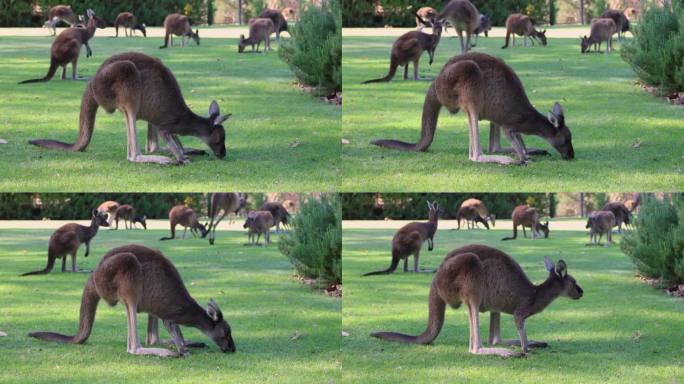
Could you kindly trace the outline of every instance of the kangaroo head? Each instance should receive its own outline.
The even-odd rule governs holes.
[[[595,217],[592,212],[592,214],[589,214],[585,228],[587,228],[587,229],[591,227],[595,219]]]
[[[489,225],[487,221],[487,218],[483,218],[483,220],[482,220],[484,225],[488,231],[490,229]]]
[[[428,201],[427,203],[429,211],[429,218],[431,221],[439,219],[438,218],[438,214],[439,216],[440,211],[439,207],[436,201],[435,201],[431,203]]]
[[[243,193],[238,193],[238,197],[239,201],[238,207],[235,211],[234,213],[237,214],[240,210],[246,206],[246,195]]]
[[[243,34],[241,34],[240,37],[238,47],[238,53],[242,53],[244,50],[246,46],[245,42],[245,38]]]
[[[222,115],[220,113],[219,107],[216,101],[212,101],[209,108],[208,113],[209,127],[200,138],[210,147],[216,157],[222,159],[226,157],[225,138],[225,130],[222,124],[225,120],[226,121],[232,114]]]
[[[254,220],[254,217],[251,212],[250,212],[247,217],[244,224],[243,223],[243,228],[245,229],[249,228]]]
[[[197,223],[196,228],[199,232],[202,239],[203,238],[206,236],[207,232],[205,225],[201,224],[202,223]]]
[[[212,339],[221,350],[223,352],[235,352],[236,348],[233,339],[232,340],[231,328],[227,321],[224,320],[221,310],[212,298],[207,305],[206,313],[212,322],[212,326],[208,329],[202,329],[202,332],[207,336]]]
[[[485,220],[489,220],[491,223],[493,228],[495,225],[496,218],[495,214],[491,214],[485,218]]]
[[[147,228],[146,225],[146,216],[144,215],[140,216],[139,214],[134,220],[136,222],[140,223],[146,231]]]
[[[585,53],[589,50],[590,42],[589,44],[589,39],[586,35],[584,36],[580,36],[581,42],[581,53]]]
[[[556,280],[562,283],[562,288],[561,295],[569,297],[576,300],[582,297],[583,291],[574,278],[567,273],[567,268],[566,264],[563,260],[559,260],[557,264],[554,264],[550,258],[546,257],[544,259],[545,267],[549,273],[548,279]]]
[[[546,138],[546,139],[560,154],[564,160],[570,160],[574,158],[574,150],[572,144],[572,138],[570,130],[565,123],[564,113],[560,104],[557,101],[548,115],[548,121],[554,129],[554,134]]]
[[[190,36],[195,42],[198,46],[200,45],[200,41],[199,32],[197,28],[193,33],[191,29],[191,34]]]
[[[547,39],[545,34],[546,32],[546,30],[541,30],[543,31],[534,31],[536,32],[536,36],[541,42],[543,46],[546,46],[547,44]]]
[[[544,233],[544,238],[548,238],[550,230],[549,229],[549,223],[547,220],[544,224],[540,223],[538,224],[538,228],[536,228]]]
[[[91,213],[91,217],[94,221],[97,226],[100,226],[109,227],[109,223],[107,221],[107,217],[106,213],[102,212],[100,212],[96,209],[93,209]]]
[[[135,25],[137,26],[134,28],[140,30],[143,34],[144,37],[146,37],[146,26],[144,23],[142,24]]]

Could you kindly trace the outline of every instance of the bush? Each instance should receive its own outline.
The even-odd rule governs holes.
[[[665,7],[649,6],[643,13],[638,24],[631,29],[635,38],[624,44],[621,50],[621,57],[630,64],[639,79],[646,84],[657,87],[659,95],[664,95],[679,91],[684,91],[684,30],[684,11],[680,2],[674,2],[672,7]]]
[[[635,222],[636,230],[624,236],[620,244],[622,251],[630,256],[640,274],[646,277],[660,279],[663,285],[679,284],[684,283],[684,205],[681,198],[677,197],[671,201],[665,200],[659,201],[650,195],[643,200],[639,215]]]
[[[292,37],[280,45],[279,56],[290,68],[300,83],[309,86],[316,87],[319,94],[326,95],[341,90],[341,57],[342,53],[341,48],[342,41],[341,34],[341,15],[339,9],[339,0],[331,0],[323,3],[321,9],[312,5],[300,13],[300,19],[290,31]]]
[[[299,213],[292,219],[292,230],[281,237],[278,245],[280,252],[288,258],[299,275],[308,278],[317,279],[319,286],[325,286],[341,283],[341,253],[342,249],[341,212],[339,200],[337,196],[322,195],[320,200],[310,197],[300,208]]]

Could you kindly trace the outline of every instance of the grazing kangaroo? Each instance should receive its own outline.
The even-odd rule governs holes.
[[[189,135],[198,137],[211,148],[215,156],[222,159],[226,156],[225,141],[225,131],[222,124],[231,114],[221,116],[218,105],[214,100],[210,105],[208,118],[202,117],[192,112],[185,102],[179,86],[171,71],[159,60],[140,53],[130,52],[115,55],[106,60],[86,87],[81,103],[79,136],[75,144],[70,144],[52,140],[30,140],[30,144],[46,148],[73,151],[84,151],[90,142],[94,128],[96,114],[99,105],[109,114],[120,108],[126,120],[128,138],[127,155],[128,160],[134,162],[149,162],[161,164],[184,164],[189,163],[188,155],[202,151],[184,149],[178,137],[180,135]],[[138,146],[136,122],[138,119],[148,121],[147,150],[155,153],[158,149],[158,134],[164,139],[176,160],[163,156],[142,155]]]
[[[574,154],[570,129],[566,126],[563,108],[556,102],[548,116],[544,116],[535,109],[527,98],[523,85],[513,70],[500,59],[492,56],[480,53],[469,53],[454,57],[447,62],[428,90],[423,104],[421,137],[418,143],[409,143],[396,140],[375,140],[372,144],[384,147],[408,151],[426,151],[432,142],[436,129],[440,110],[443,106],[454,115],[462,108],[469,118],[469,131],[470,137],[469,160],[479,162],[494,162],[502,164],[513,164],[514,160],[506,156],[483,155],[480,145],[479,119],[491,120],[489,143],[489,152],[506,152],[500,145],[500,129],[504,132],[522,164],[528,162],[528,155],[547,152],[525,147],[521,134],[535,135],[540,136],[553,146],[565,160],[574,159]]]
[[[607,240],[606,247],[612,243],[612,229],[615,225],[616,220],[614,214],[609,211],[596,211],[589,213],[587,221],[586,228],[590,229],[590,244],[586,245],[596,244],[601,245],[600,241],[603,235],[606,234]]]
[[[276,233],[280,233],[280,223],[284,227],[289,225],[290,214],[280,202],[266,202],[258,209],[261,211],[269,211],[273,217],[273,220],[276,227]]]
[[[624,203],[618,202],[610,202],[605,204],[601,210],[602,211],[607,211],[611,212],[614,216],[615,222],[613,226],[618,226],[618,232],[621,233],[622,225],[624,223],[626,227],[631,224],[631,214],[630,210],[626,207]]]
[[[260,210],[258,211],[253,211],[248,213],[245,223],[243,224],[243,228],[248,229],[248,245],[259,245],[259,240],[262,234],[264,235],[266,244],[270,244],[270,229],[274,224],[274,216],[268,211],[264,211]]]
[[[393,45],[391,53],[389,73],[384,77],[365,81],[362,84],[381,82],[388,82],[392,80],[396,73],[397,67],[404,66],[403,77],[404,81],[408,79],[408,67],[409,63],[413,63],[413,80],[419,80],[419,61],[424,51],[427,51],[429,56],[429,66],[433,63],[435,50],[440,41],[442,30],[442,23],[434,18],[429,20],[432,27],[432,34],[428,34],[418,31],[410,31],[400,36]],[[425,26],[429,24],[424,20],[422,20],[416,13],[416,17],[421,19]]]
[[[523,234],[526,239],[527,237],[525,227],[531,228],[533,239],[540,236],[543,231],[544,238],[548,238],[549,234],[549,222],[547,221],[543,224],[540,222],[538,213],[534,208],[527,205],[520,205],[515,208],[512,213],[513,231],[513,236],[504,238],[501,240],[512,240],[517,238],[517,227],[522,225]]]
[[[450,23],[456,30],[460,39],[461,51],[462,54],[467,53],[471,47],[471,35],[474,34],[479,24],[480,19],[478,10],[469,0],[451,0],[435,18],[443,24]],[[467,35],[464,43],[463,32]]]
[[[123,27],[125,36],[128,37],[133,37],[135,33],[135,30],[140,30],[146,38],[146,26],[143,22],[142,24],[137,22],[137,18],[130,12],[121,12],[115,20],[114,25],[116,32],[115,37],[118,37],[119,27]]]
[[[475,41],[472,45],[474,48],[477,44],[479,39],[479,35],[483,33],[488,38],[488,33],[492,28],[492,24],[491,20],[488,16],[484,14],[479,14],[479,21],[478,26],[473,33],[475,37]]]
[[[462,203],[457,213],[458,229],[460,229],[460,224],[461,218],[465,218],[469,230],[471,227],[471,223],[473,229],[477,227],[477,222],[482,222],[488,230],[489,229],[488,220],[494,228],[496,216],[489,213],[488,209],[480,199],[469,198]]]
[[[600,18],[592,20],[589,38],[586,36],[581,37],[581,53],[589,52],[591,46],[593,45],[595,52],[599,52],[601,43],[606,40],[607,44],[607,48],[605,52],[607,54],[612,51],[612,36],[616,31],[616,26],[614,21],[609,18]]]
[[[85,44],[86,50],[86,57],[92,56],[92,51],[88,42],[94,35],[97,28],[93,10],[87,9],[88,20],[86,28],[69,28],[61,32],[57,38],[53,41],[51,48],[51,53],[50,66],[46,75],[42,78],[26,80],[18,83],[21,84],[50,81],[57,71],[58,67],[62,67],[61,80],[66,79],[66,73],[67,65],[71,63],[72,69],[72,73],[71,80],[78,80],[77,73],[77,69],[81,46]]]
[[[116,228],[118,231],[118,226],[119,220],[123,220],[126,229],[134,229],[136,222],[141,224],[146,231],[146,215],[137,215],[133,206],[129,205],[122,205],[115,211],[114,215],[116,224]]]
[[[464,303],[468,310],[470,332],[469,353],[483,355],[516,356],[528,354],[530,348],[547,346],[547,342],[528,340],[525,325],[526,318],[541,312],[559,296],[566,296],[575,300],[582,297],[583,291],[574,278],[568,274],[566,263],[560,259],[556,265],[548,257],[544,257],[544,265],[549,274],[545,281],[538,285],[533,284],[517,262],[507,254],[497,249],[482,245],[472,244],[450,251],[440,265],[433,280],[428,298],[429,310],[427,329],[421,335],[413,336],[392,332],[373,332],[371,336],[382,339],[406,343],[429,344],[438,336],[444,323],[444,315],[447,304],[456,310]],[[479,312],[491,312],[490,319],[489,344],[493,346],[500,345],[520,345],[523,353],[517,353],[507,348],[483,348],[480,337],[479,322]],[[500,329],[500,316],[501,312],[513,315],[518,334],[520,340],[502,340]]]
[[[280,33],[288,31],[288,24],[286,19],[283,14],[279,11],[274,9],[265,9],[259,14],[258,18],[266,18],[271,20],[273,24],[273,29],[271,33],[275,32],[277,41],[281,40],[280,39]],[[249,35],[252,35],[251,30]]]
[[[161,49],[166,48],[170,45],[173,46],[173,35],[181,36],[181,46],[184,47],[185,45],[186,38],[193,39],[198,46],[200,45],[200,39],[198,34],[198,30],[192,31],[190,20],[187,16],[175,13],[166,16],[164,23],[165,32],[164,45],[159,47]]]
[[[419,272],[419,258],[421,249],[424,242],[428,241],[428,251],[432,251],[434,247],[433,239],[437,229],[440,210],[436,202],[430,203],[428,200],[429,218],[429,222],[412,222],[400,228],[393,237],[392,244],[392,258],[390,267],[384,270],[367,273],[361,276],[389,274],[393,273],[402,259],[404,260],[403,269],[404,272],[408,272],[408,257],[413,254],[414,260],[414,265],[413,272]]]
[[[215,240],[215,230],[221,220],[230,214],[237,214],[241,208],[245,206],[246,202],[246,198],[243,193],[212,193],[210,199],[209,210],[208,215],[210,219],[206,229],[209,236],[209,241],[210,245],[213,245]],[[215,218],[219,215],[219,211],[223,214],[217,219]]]
[[[44,24],[43,27],[46,27],[53,37],[56,35],[56,25],[60,22],[58,21],[63,21],[71,26],[73,26],[81,21],[81,17],[76,15],[72,9],[70,5],[56,5],[49,10],[48,19]]]
[[[77,252],[81,244],[85,244],[86,249],[84,257],[88,257],[90,250],[90,242],[97,233],[100,226],[108,227],[107,219],[106,215],[99,212],[93,208],[91,215],[91,222],[90,226],[85,226],[74,223],[65,224],[59,228],[51,235],[48,245],[48,261],[47,265],[44,269],[25,273],[20,276],[44,274],[48,273],[53,269],[56,259],[62,259],[62,266],[61,271],[66,273],[66,266],[67,256],[71,254],[72,265],[71,272],[78,272],[76,265],[76,258]]]
[[[119,208],[120,204],[115,201],[105,201],[98,206],[97,211],[107,216],[107,222],[110,227],[112,224],[116,210]]]
[[[609,18],[613,20],[616,26],[616,31],[618,35],[618,40],[621,41],[625,33],[630,30],[630,24],[629,20],[624,13],[617,10],[611,9],[607,9],[599,18]]]
[[[429,26],[425,22],[425,20],[432,22],[435,18],[437,14],[436,10],[434,8],[428,6],[419,8],[416,12],[416,29],[421,32],[425,26]]]
[[[171,233],[171,237],[164,237],[160,239],[161,241],[175,239],[175,229],[178,224],[184,227],[184,231],[182,237],[184,240],[189,226],[192,236],[197,238],[198,232],[203,239],[207,233],[206,227],[199,222],[195,213],[191,208],[184,205],[178,205],[173,207],[169,212],[169,216]]]
[[[249,37],[245,38],[241,33],[238,46],[238,53],[243,53],[246,46],[251,44],[252,52],[255,52],[255,44],[256,46],[256,53],[259,53],[259,46],[263,40],[265,45],[264,51],[271,51],[270,42],[270,34],[273,33],[274,25],[271,19],[265,18],[250,19],[249,26]]]
[[[102,299],[112,307],[120,301],[125,306],[127,318],[128,331],[127,352],[136,355],[154,355],[162,357],[187,355],[187,347],[204,346],[204,343],[192,343],[185,341],[179,326],[188,326],[198,329],[209,338],[224,352],[235,352],[235,346],[230,327],[217,304],[211,298],[206,310],[199,305],[187,290],[179,273],[170,260],[158,251],[139,245],[132,244],[112,249],[105,254],[92,274],[86,282],[82,297],[78,332],[73,337],[50,332],[31,332],[28,336],[43,340],[63,343],[84,344],[90,335],[95,318],[98,302]],[[148,313],[147,343],[152,345],[158,342],[158,320],[161,319],[177,350],[177,353],[161,348],[142,348],[137,331],[137,313]]]
[[[518,13],[515,13],[508,16],[506,20],[506,32],[505,45],[500,48],[504,49],[507,48],[509,44],[509,38],[512,34],[513,39],[512,46],[515,46],[515,35],[523,36],[524,47],[527,47],[528,38],[533,46],[535,39],[545,47],[547,44],[547,40],[545,34],[546,30],[540,31],[536,30],[529,16]]]

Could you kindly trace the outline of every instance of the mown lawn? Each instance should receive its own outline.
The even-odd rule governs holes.
[[[526,146],[547,148],[553,154],[548,157],[535,157],[528,166],[501,166],[494,164],[479,164],[468,161],[467,119],[463,113],[452,116],[442,109],[435,140],[426,153],[413,153],[381,148],[368,144],[372,140],[386,137],[415,143],[419,137],[423,102],[430,81],[401,81],[401,67],[393,82],[361,85],[362,81],[384,76],[388,72],[390,50],[395,37],[345,37],[343,47],[344,87],[343,137],[351,142],[343,147],[343,191],[391,190],[412,191],[478,191],[495,189],[499,191],[569,191],[625,189],[650,190],[672,190],[684,183],[684,107],[671,105],[640,90],[631,68],[621,60],[618,49],[612,55],[580,54],[579,39],[550,39],[547,47],[501,49],[503,38],[482,38],[474,50],[503,58],[515,70],[525,86],[528,98],[545,115],[558,100],[565,110],[566,122],[572,132],[576,160],[567,162],[549,145],[539,137],[525,136]],[[446,36],[440,42],[431,69],[426,54],[422,58],[420,76],[434,78],[446,61],[457,53],[458,39]],[[490,123],[481,120],[481,145],[486,149]],[[503,146],[510,146],[503,137]]]
[[[359,277],[362,273],[386,268],[390,261],[390,243],[394,232],[387,230],[345,230],[343,244],[345,292],[343,314],[343,330],[350,334],[343,339],[343,383],[390,383],[401,382],[424,383],[468,382],[489,383],[680,383],[684,375],[684,300],[668,297],[661,292],[639,282],[629,259],[614,244],[611,248],[585,246],[588,238],[584,232],[552,231],[549,240],[522,240],[502,242],[501,238],[510,234],[509,230],[437,231],[434,252],[424,251],[421,256],[421,268],[436,268],[448,251],[469,243],[481,243],[500,248],[514,257],[534,282],[540,283],[548,276],[543,265],[543,256],[566,260],[570,274],[574,276],[585,292],[578,302],[560,297],[543,312],[528,319],[526,329],[530,339],[548,341],[547,349],[534,349],[527,358],[504,359],[492,356],[476,356],[468,353],[468,319],[466,309],[447,309],[445,325],[432,346],[412,345],[382,341],[368,336],[373,331],[396,331],[415,335],[424,331],[427,321],[427,298],[433,274],[396,273],[384,276]],[[502,334],[505,339],[518,338],[511,315],[502,315]],[[488,337],[489,317],[487,313],[480,316],[481,336],[485,343]]]
[[[21,273],[45,266],[47,241],[51,230],[3,230],[0,237],[0,329],[9,335],[0,339],[0,383],[95,382],[157,382],[180,383],[212,382],[251,383],[322,383],[339,377],[339,339],[341,301],[309,289],[293,278],[293,271],[287,259],[278,252],[276,244],[266,247],[245,247],[246,237],[242,232],[217,232],[216,244],[211,248],[205,239],[191,239],[159,242],[159,238],[169,231],[112,231],[103,229],[92,242],[91,257],[78,259],[78,267],[93,269],[106,250],[128,243],[138,243],[159,249],[174,262],[191,294],[202,306],[214,297],[231,326],[237,349],[236,354],[225,354],[197,329],[183,328],[186,339],[209,343],[208,349],[191,349],[189,357],[164,359],[150,356],[136,356],[126,353],[126,318],[123,306],[110,307],[100,301],[92,335],[84,345],[63,345],[27,338],[27,332],[43,329],[71,335],[77,330],[81,293],[88,274],[53,271],[50,275],[17,277]],[[138,316],[140,338],[144,339],[148,317],[143,314]],[[160,337],[169,339],[161,326]]]
[[[299,90],[289,69],[277,56],[277,42],[272,53],[260,55],[252,54],[237,55],[237,39],[201,39],[201,46],[160,50],[161,38],[110,39],[113,29],[99,30],[91,44],[93,56],[87,59],[83,48],[78,68],[80,76],[92,77],[104,59],[114,54],[127,51],[138,51],[161,59],[177,78],[187,102],[196,113],[206,116],[211,100],[217,100],[223,113],[234,114],[225,124],[227,156],[223,161],[211,156],[193,156],[191,164],[184,166],[159,166],[155,164],[136,164],[126,161],[126,128],[120,111],[110,115],[99,109],[92,142],[84,154],[41,149],[27,144],[28,139],[49,138],[73,143],[77,137],[80,103],[86,81],[60,81],[58,70],[57,79],[47,83],[17,85],[17,81],[44,76],[49,66],[49,52],[52,39],[48,37],[0,37],[0,137],[10,143],[0,146],[0,189],[4,191],[180,191],[215,190],[227,187],[244,190],[281,190],[318,191],[329,188],[338,175],[340,120],[341,108],[327,104]],[[182,141],[188,147],[208,149],[200,140],[186,136]],[[146,122],[138,121],[139,142],[143,150],[147,129]]]

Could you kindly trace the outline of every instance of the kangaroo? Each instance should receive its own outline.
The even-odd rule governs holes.
[[[269,211],[273,217],[273,220],[276,227],[276,233],[280,233],[280,223],[284,227],[289,225],[290,214],[280,202],[266,202],[258,209],[261,211]]]
[[[601,43],[606,40],[607,44],[607,48],[605,52],[607,54],[612,51],[612,36],[616,31],[616,26],[614,20],[607,18],[600,18],[592,20],[589,38],[586,36],[581,37],[581,53],[588,53],[593,44],[595,52],[599,52]]]
[[[111,225],[114,219],[115,212],[119,208],[120,204],[115,201],[105,201],[97,207],[97,211],[107,216],[107,220],[108,226],[112,226]]]
[[[408,143],[396,140],[377,140],[370,143],[378,146],[408,151],[426,151],[432,142],[436,129],[440,110],[444,105],[453,115],[463,108],[468,117],[470,138],[469,159],[476,162],[494,162],[502,164],[511,164],[516,161],[506,156],[483,155],[480,145],[479,132],[479,120],[484,119],[491,121],[489,143],[489,152],[507,152],[500,146],[500,129],[506,135],[519,159],[518,163],[525,164],[529,155],[547,153],[544,151],[525,147],[521,134],[536,135],[541,137],[553,146],[565,160],[574,159],[574,154],[570,129],[566,126],[563,108],[556,102],[548,116],[544,116],[535,109],[526,96],[523,85],[513,70],[500,59],[481,53],[469,53],[454,57],[447,62],[428,90],[423,107],[421,137],[418,143]]]
[[[71,254],[72,265],[71,272],[78,272],[76,265],[76,258],[77,252],[81,244],[85,244],[86,249],[84,257],[88,257],[90,250],[90,242],[97,233],[100,226],[108,227],[107,216],[93,209],[91,213],[91,222],[90,226],[85,226],[74,223],[65,224],[56,230],[51,236],[48,243],[48,261],[47,265],[44,269],[25,273],[20,276],[44,274],[48,273],[53,269],[56,259],[62,259],[62,272],[67,272],[66,267],[67,256]]]
[[[190,162],[187,155],[204,152],[190,149],[184,149],[178,137],[180,135],[190,135],[198,137],[210,147],[216,157],[222,159],[226,156],[225,141],[225,132],[222,123],[232,115],[221,115],[218,104],[214,101],[210,104],[208,118],[201,117],[192,112],[185,102],[179,86],[170,70],[160,60],[140,53],[130,52],[115,55],[106,60],[86,87],[81,104],[79,136],[75,144],[70,144],[52,140],[30,140],[30,144],[46,148],[73,151],[84,151],[91,140],[98,106],[112,114],[117,108],[122,111],[126,121],[128,137],[127,159],[132,162],[149,162],[161,164],[186,164]],[[158,149],[158,134],[163,137],[176,160],[164,156],[142,155],[137,142],[136,122],[138,119],[148,121],[147,150],[155,153]]]
[[[396,73],[397,67],[404,66],[403,79],[408,80],[408,67],[409,63],[413,63],[413,79],[419,81],[419,62],[423,52],[427,50],[429,57],[429,66],[433,63],[435,50],[440,41],[442,30],[442,23],[435,19],[429,19],[432,26],[432,34],[428,34],[418,31],[410,31],[400,36],[393,45],[391,54],[389,71],[386,77],[364,81],[362,84],[391,81]],[[421,19],[425,26],[429,23],[424,20],[416,13],[416,17]]]
[[[621,41],[625,33],[630,30],[630,22],[624,13],[617,10],[611,9],[607,9],[599,18],[609,18],[613,20],[616,26],[616,32],[618,35],[618,40]]]
[[[81,17],[76,15],[74,11],[72,10],[70,5],[56,5],[49,10],[48,19],[44,24],[43,27],[46,27],[53,37],[56,35],[56,25],[61,21],[73,26],[79,22]]]
[[[584,292],[574,278],[568,274],[566,264],[562,259],[555,264],[548,257],[544,257],[544,265],[549,274],[545,281],[538,285],[532,283],[519,265],[512,257],[497,249],[483,245],[471,244],[449,252],[439,267],[431,285],[428,302],[429,312],[427,329],[421,335],[413,336],[392,332],[374,332],[371,336],[386,340],[418,344],[430,344],[439,334],[444,323],[444,315],[447,304],[456,310],[462,303],[467,307],[470,323],[470,334],[469,353],[483,355],[516,356],[526,355],[531,348],[548,346],[547,342],[528,340],[525,328],[525,320],[533,315],[541,312],[559,296],[566,296],[574,300],[581,298]],[[517,353],[507,348],[483,348],[480,337],[479,322],[479,312],[490,312],[489,345],[521,345],[522,353]],[[513,315],[520,340],[502,340],[500,329],[500,316],[501,312]]]
[[[635,197],[634,195],[632,199],[627,199],[624,204],[627,209],[628,209],[630,213],[634,213],[637,209],[639,206],[641,202],[641,194],[636,192]]]
[[[279,11],[274,9],[265,9],[259,14],[258,18],[266,18],[271,20],[273,24],[273,29],[271,33],[275,32],[277,41],[281,40],[280,39],[280,34],[287,31],[289,34],[288,28],[288,24],[286,19],[283,14]],[[252,35],[251,30],[249,35]]]
[[[464,219],[466,220],[467,228],[471,230],[471,222],[472,224],[472,229],[475,229],[475,224],[478,222],[482,223],[488,231],[490,229],[489,225],[486,220],[479,214],[477,210],[472,207],[467,207],[461,206],[457,212],[456,217],[458,224],[457,230],[460,230],[461,220]]]
[[[123,220],[126,229],[134,229],[136,222],[141,224],[146,231],[146,215],[137,215],[133,206],[129,205],[122,205],[115,211],[114,215],[116,224],[116,228],[118,231],[118,226],[119,220]],[[129,225],[129,221],[130,223],[130,228]]]
[[[274,30],[274,25],[271,19],[265,18],[250,19],[249,26],[249,37],[245,38],[241,33],[238,46],[238,53],[243,53],[246,46],[251,44],[252,52],[255,52],[254,46],[256,45],[256,53],[259,53],[259,46],[263,40],[265,45],[264,51],[271,51],[270,42],[270,35]]]
[[[596,211],[589,214],[586,226],[586,228],[590,229],[590,244],[586,245],[596,244],[601,245],[600,241],[603,235],[606,234],[607,240],[606,247],[612,243],[612,229],[615,225],[616,220],[614,214],[609,211]]]
[[[429,220],[427,223],[421,222],[412,222],[400,228],[393,237],[392,244],[392,259],[390,267],[384,270],[367,273],[361,276],[389,274],[393,273],[402,259],[404,260],[403,269],[404,272],[408,272],[408,257],[413,254],[414,260],[414,265],[413,272],[419,272],[419,258],[421,249],[424,242],[428,241],[428,251],[432,251],[434,247],[433,239],[438,225],[439,213],[440,211],[436,201],[431,203],[428,200]]]
[[[179,273],[171,261],[160,252],[140,245],[131,244],[112,249],[105,254],[92,274],[86,282],[82,297],[78,332],[73,337],[50,332],[30,332],[28,336],[42,340],[62,343],[83,344],[89,337],[94,323],[97,306],[101,298],[112,307],[121,301],[126,309],[128,332],[127,352],[136,355],[154,355],[162,357],[187,356],[187,347],[206,346],[202,343],[192,343],[185,341],[179,326],[187,326],[197,328],[217,345],[224,352],[236,352],[235,344],[233,340],[230,326],[215,301],[211,299],[205,311],[189,294]],[[148,314],[148,324],[147,343],[153,345],[159,341],[158,332],[158,321],[160,318],[169,333],[178,353],[163,348],[142,348],[137,332],[137,316],[139,312]]]
[[[471,35],[474,34],[479,24],[480,19],[478,10],[469,0],[450,0],[438,15],[434,18],[443,24],[448,23],[452,25],[457,31],[460,41],[462,55],[466,53],[471,49]],[[466,39],[464,43],[463,34],[464,30],[466,35]]]
[[[274,219],[272,214],[268,211],[258,210],[260,211],[253,211],[248,213],[247,218],[242,228],[248,229],[248,245],[259,245],[259,240],[262,234],[264,235],[266,244],[270,244],[270,229],[274,224]]]
[[[461,218],[465,218],[469,229],[472,223],[472,228],[476,228],[478,222],[482,222],[488,230],[489,228],[487,221],[491,223],[494,228],[496,216],[489,213],[488,209],[480,199],[469,198],[462,203],[457,213],[458,229],[460,229],[460,224]],[[459,212],[463,211],[459,218]],[[474,218],[467,218],[472,217]]]
[[[433,8],[428,6],[419,8],[416,12],[416,29],[421,32],[426,25],[425,20],[429,20],[431,22],[434,20],[437,14],[436,10]]]
[[[484,34],[488,38],[488,33],[492,28],[492,24],[491,20],[488,16],[484,14],[480,14],[479,19],[478,26],[473,33],[475,37],[472,47],[476,46],[478,42],[480,34]]]
[[[161,237],[161,241],[175,239],[175,229],[177,225],[181,225],[185,228],[181,239],[185,239],[188,227],[189,227],[194,238],[199,234],[203,239],[206,235],[207,231],[204,225],[199,222],[195,213],[191,208],[184,205],[178,205],[173,207],[169,212],[169,216],[171,233],[171,237]]]
[[[534,40],[540,42],[543,46],[547,46],[547,40],[545,34],[546,30],[540,31],[536,30],[529,16],[518,13],[515,13],[508,16],[506,20],[506,32],[505,45],[500,48],[504,49],[507,48],[509,44],[509,38],[512,34],[513,38],[512,46],[515,46],[515,34],[523,36],[524,47],[527,47],[527,42],[529,38],[531,44],[534,45]]]
[[[246,198],[243,193],[211,193],[208,215],[211,221],[206,226],[207,233],[209,236],[209,244],[213,246],[215,239],[215,230],[221,220],[230,214],[237,214],[241,208],[245,206],[246,202]],[[217,219],[215,218],[219,215],[219,211],[223,214]]]
[[[626,226],[631,224],[631,214],[630,210],[626,207],[624,203],[618,202],[610,202],[605,204],[601,210],[602,211],[607,211],[612,212],[615,221],[613,225],[618,227],[618,233],[621,233],[622,227],[623,222]]]
[[[57,38],[53,41],[51,48],[51,55],[50,66],[46,75],[42,78],[26,80],[17,84],[23,84],[50,81],[57,71],[58,67],[62,67],[61,79],[65,81],[67,65],[71,63],[72,69],[72,73],[71,80],[78,80],[77,73],[77,69],[81,46],[86,46],[86,57],[92,56],[92,51],[88,42],[94,35],[97,28],[93,10],[87,9],[88,21],[86,28],[69,28],[61,32]]]
[[[543,224],[540,222],[538,213],[534,208],[527,205],[520,205],[515,208],[512,213],[513,231],[513,236],[504,238],[501,240],[513,240],[517,238],[517,227],[522,225],[523,234],[526,239],[527,237],[525,227],[531,228],[532,232],[532,239],[541,236],[542,231],[544,235],[544,238],[548,238],[549,232],[549,222],[547,221]]]
[[[200,36],[199,38],[198,30],[192,31],[190,20],[187,16],[175,13],[166,16],[164,23],[165,32],[164,45],[159,47],[161,49],[166,48],[170,45],[173,46],[173,35],[181,36],[181,46],[184,47],[186,38],[193,39],[198,46],[200,45]]]
[[[133,37],[135,33],[135,30],[140,30],[143,34],[144,37],[146,37],[146,25],[143,23],[138,23],[136,17],[132,13],[128,12],[120,12],[115,20],[114,25],[116,32],[115,37],[118,37],[119,29],[120,26],[123,27],[125,36],[128,37]]]

